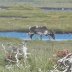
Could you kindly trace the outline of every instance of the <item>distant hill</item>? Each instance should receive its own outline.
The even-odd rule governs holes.
[[[71,6],[72,8],[72,3],[71,5],[72,1],[72,0],[0,0],[0,5],[10,5],[18,3],[22,4],[20,3],[24,3],[27,4],[25,3],[29,4],[29,3],[34,5],[37,6],[50,6],[48,5],[52,6],[49,4],[53,4],[51,5],[56,6],[60,5],[58,6],[62,5],[61,6],[63,5],[67,6]],[[63,3],[64,4],[62,4],[62,3]],[[61,3],[61,4],[60,4],[60,3]],[[57,5],[56,5],[56,4],[57,4]]]
[[[38,3],[49,2],[62,2],[60,3],[66,2],[67,4],[67,2],[71,3],[72,1],[72,0],[0,0],[0,2],[32,2],[36,3],[40,2]]]

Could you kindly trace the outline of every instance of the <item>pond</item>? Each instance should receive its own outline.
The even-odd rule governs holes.
[[[0,37],[15,38],[16,38],[24,40],[30,40],[30,35],[29,37],[28,33],[20,32],[0,32]],[[54,40],[59,41],[68,40],[72,40],[72,34],[55,34],[55,38],[57,38]],[[40,40],[40,36],[38,35],[34,35],[32,40]],[[44,36],[43,34],[42,39],[43,40],[49,40],[49,37],[48,36]]]

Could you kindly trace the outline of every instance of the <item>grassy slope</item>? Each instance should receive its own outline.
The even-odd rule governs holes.
[[[38,8],[36,8],[29,6],[31,7],[27,6],[24,6],[20,5],[19,7],[18,5],[16,6],[9,7],[7,10],[0,10],[0,31],[26,31],[24,30],[29,28],[29,26],[37,25],[41,26],[44,25],[48,27],[48,28],[56,31],[56,32],[60,31],[65,32],[72,32],[72,24],[71,26],[72,22],[72,13],[70,12],[50,12],[46,13],[42,12],[43,11]],[[22,17],[26,17],[27,18],[22,18]]]
[[[24,67],[20,69],[15,66],[14,69],[13,67],[14,72],[25,72],[23,71],[28,72],[39,72],[38,69],[41,68],[43,72],[46,72],[49,68],[50,70],[53,64],[50,60],[49,62],[49,58],[52,58],[53,56],[53,54],[55,54],[57,50],[68,49],[71,51],[72,51],[72,47],[71,49],[72,45],[72,41],[60,42],[51,42],[37,41],[28,41],[27,43],[28,51],[32,54],[29,56],[28,63],[26,64],[28,67],[28,64],[32,66],[25,68],[25,65]],[[4,72],[10,72],[6,69],[5,69],[4,65],[5,65],[3,58],[4,60],[4,53],[1,46],[1,43],[5,43],[3,44],[7,43],[4,41],[10,42],[14,44],[17,42],[17,44],[20,44],[16,41],[18,40],[14,41],[11,39],[1,39],[0,37],[1,42],[0,43],[0,50],[1,48],[0,53],[0,72],[6,71]]]

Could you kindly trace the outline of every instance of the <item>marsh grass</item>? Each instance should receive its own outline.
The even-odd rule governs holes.
[[[72,13],[70,12],[51,12],[45,13],[39,8],[31,7],[33,6],[15,5],[17,6],[12,6],[5,10],[0,10],[0,31],[24,31],[25,32],[27,28],[28,30],[29,26],[39,25],[40,26],[45,26],[49,29],[54,30],[56,32],[60,32],[58,31],[65,32],[72,32],[72,24],[71,26],[72,22]]]
[[[52,69],[53,65],[55,64],[53,54],[55,54],[58,50],[69,49],[69,51],[72,51],[72,41],[68,41],[58,42],[53,41],[55,42],[47,41],[27,41],[28,53],[29,51],[30,55],[28,55],[28,58],[25,64],[22,60],[21,62],[23,65],[23,66],[19,68],[14,64],[12,67],[14,67],[11,69],[15,72],[25,72],[23,71],[28,72],[40,72],[41,69],[42,72],[46,72],[51,69]],[[8,71],[10,70],[6,69],[5,64],[6,64],[4,60],[4,53],[1,46],[1,43],[4,43],[6,45],[7,42],[10,42],[16,45],[19,45],[21,42],[22,41],[18,42],[19,40],[17,42],[17,38],[16,40],[14,39],[15,40],[11,39],[7,39],[3,38],[2,40],[1,38],[0,45],[0,50],[1,48],[0,53],[0,72],[4,72],[2,71],[6,72],[10,72],[12,70]]]
[[[72,20],[71,19],[72,17],[71,16],[67,17],[63,18],[65,17],[62,18],[61,16],[60,18],[56,17],[55,16],[54,14],[51,18],[45,17],[37,17],[22,19],[18,19],[14,18],[16,19],[8,18],[1,18],[0,21],[0,31],[14,31],[12,30],[17,31],[15,30],[20,31],[22,31],[20,30],[26,31],[24,30],[29,28],[29,26],[39,25],[40,26],[44,26],[45,24],[46,28],[47,26],[49,30],[50,29],[57,31],[58,30],[65,32],[71,32],[72,28],[72,24],[71,26]],[[56,13],[56,15],[57,15],[57,14]]]

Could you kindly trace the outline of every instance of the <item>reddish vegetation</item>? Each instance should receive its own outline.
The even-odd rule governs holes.
[[[65,49],[64,50],[58,51],[56,52],[56,56],[59,57],[63,57],[67,55],[68,53],[69,55],[69,50]]]
[[[11,53],[7,53],[5,59],[5,60],[9,60],[7,59],[12,60],[14,59],[14,58],[12,54]]]

